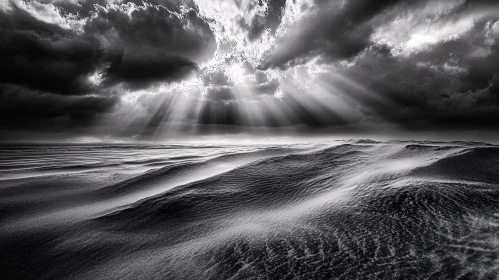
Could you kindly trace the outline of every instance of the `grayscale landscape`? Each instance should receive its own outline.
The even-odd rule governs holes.
[[[25,0],[0,0],[0,280],[82,280],[355,279],[461,279],[499,280],[499,0]]]

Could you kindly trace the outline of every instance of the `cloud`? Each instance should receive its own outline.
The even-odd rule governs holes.
[[[235,99],[234,98],[233,88],[226,86],[213,86],[208,89],[207,96],[210,100],[219,102],[222,101],[227,101]]]
[[[182,79],[197,68],[197,64],[210,57],[213,53],[215,46],[214,38],[207,23],[199,17],[194,9],[187,9],[178,13],[161,6],[148,5],[138,6],[133,4],[104,7],[95,5],[92,16],[85,22],[81,31],[63,28],[57,24],[41,20],[19,5],[13,3],[10,11],[1,11],[0,58],[5,66],[0,71],[0,81],[11,84],[24,85],[34,89],[69,95],[99,92],[101,88],[123,83],[134,88],[143,88],[157,82],[169,82]],[[93,82],[90,78],[94,75],[99,75],[99,83]],[[88,5],[83,5],[83,9],[89,9]]]
[[[192,2],[164,1],[134,3],[130,1],[115,4],[111,1],[41,1],[25,2],[12,0],[0,8],[0,95],[1,127],[11,130],[42,131],[78,131],[78,127],[88,127],[91,131],[103,130],[96,125],[112,115],[118,115],[123,102],[121,96],[127,92],[150,88],[158,84],[167,84],[181,81],[197,70],[198,64],[210,58],[216,46],[213,33],[204,19],[199,17],[195,6]]]
[[[104,114],[111,114],[115,108],[118,100],[116,95],[110,94],[99,96],[67,96],[45,92],[41,92],[27,89],[22,87],[0,84],[0,128],[5,129],[17,130],[44,131],[51,131],[56,132],[62,129],[77,129],[86,126],[90,127],[96,121]]]
[[[86,78],[90,74],[95,70],[95,66],[101,55],[91,42],[81,38],[72,32],[63,29],[56,25],[47,23],[32,17],[29,13],[14,6],[11,12],[0,11],[0,60],[3,65],[0,69],[0,82],[22,85],[35,89],[50,91],[62,94],[81,94],[89,91],[93,88]]]
[[[0,126],[28,130],[71,130],[83,127],[103,133],[132,136],[136,135],[159,136],[162,130],[195,131],[214,130],[241,131],[259,128],[274,131],[286,127],[307,133],[313,130],[361,130],[372,127],[407,130],[470,129],[499,129],[495,119],[498,115],[499,59],[499,6],[496,1],[478,0],[448,0],[428,1],[389,0],[379,1],[271,0],[265,1],[175,0],[55,0],[23,1],[11,0],[0,8],[0,98],[4,119]]]
[[[226,75],[224,71],[220,71],[219,69],[215,69],[214,71],[207,71],[203,73],[202,74],[203,84],[206,86],[212,85],[223,86],[233,85],[233,83],[230,78]]]
[[[111,61],[105,61],[108,65],[103,74],[104,84],[124,83],[134,88],[143,88],[155,82],[167,82],[181,79],[197,68],[197,64],[204,61],[213,54],[215,47],[215,40],[207,23],[199,17],[194,9],[175,12],[163,6],[156,6],[150,5],[140,6],[130,5],[110,8],[99,8],[94,17],[88,21],[84,28],[86,35],[96,37],[107,52],[116,54]]]
[[[304,5],[305,15],[278,38],[276,47],[263,64],[262,68],[274,67],[285,68],[296,64],[300,64],[316,56],[321,56],[327,59],[342,59],[354,57],[371,44],[369,38],[373,31],[373,26],[369,21],[382,12],[404,1],[398,0],[371,1],[365,0],[353,0],[344,2],[334,1],[317,1],[312,5]]]
[[[493,34],[499,18],[476,17],[472,27],[458,36],[432,44],[416,52],[400,55],[393,55],[397,51],[386,45],[372,45],[354,60],[354,64],[344,68],[344,74],[357,83],[378,94],[378,98],[372,100],[364,96],[358,96],[357,101],[370,108],[387,121],[409,129],[466,128],[470,129],[474,128],[489,129],[498,126],[493,120],[497,113],[497,78],[499,71],[499,39]],[[382,100],[389,100],[383,104]]]
[[[95,16],[90,19],[84,27],[85,32],[99,38],[103,45],[119,43],[126,49],[153,54],[160,49],[165,52],[185,56],[196,62],[200,62],[205,59],[211,57],[215,47],[214,37],[207,23],[199,17],[194,8],[177,12],[172,11],[162,6],[154,6],[150,5],[140,6],[130,4],[125,6],[113,6],[109,8],[101,7],[97,9]]]

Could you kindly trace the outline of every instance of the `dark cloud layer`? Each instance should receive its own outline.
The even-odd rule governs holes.
[[[462,18],[473,17],[472,28],[463,34],[428,46],[418,51],[395,56],[393,46],[377,43],[371,39],[376,28],[394,19],[394,15],[412,14],[426,5],[427,1],[347,1],[341,8],[334,1],[317,1],[317,5],[309,8],[310,12],[294,30],[283,36],[278,43],[276,51],[270,55],[263,67],[288,68],[309,62],[312,58],[320,58],[318,63],[338,65],[340,61],[347,61],[351,64],[346,67],[340,66],[335,70],[345,78],[369,90],[371,94],[364,94],[327,74],[322,78],[341,90],[346,97],[354,99],[360,105],[369,109],[367,116],[377,118],[405,129],[416,130],[463,129],[497,129],[498,103],[497,78],[499,74],[499,40],[496,35],[490,35],[499,21],[497,1],[465,1],[433,19],[428,18],[421,20],[446,21],[448,25],[453,24]],[[477,50],[485,50],[483,54],[476,54]]]
[[[0,32],[0,58],[5,66],[0,71],[0,81],[9,84],[25,85],[34,89],[69,95],[86,93],[96,90],[89,81],[89,76],[100,71],[105,85],[124,83],[136,87],[147,87],[155,82],[166,82],[180,79],[190,72],[196,69],[198,63],[210,56],[214,50],[214,37],[206,22],[199,18],[195,10],[187,11],[183,20],[171,11],[161,6],[148,6],[135,9],[129,14],[124,9],[94,6],[95,16],[84,24],[83,32],[66,30],[54,24],[50,24],[37,19],[14,4],[11,12],[0,11]],[[83,5],[83,10],[90,8]]]
[[[102,115],[111,114],[116,105],[117,100],[117,96],[63,96],[58,94],[46,93],[23,89],[22,87],[14,86],[0,85],[0,128],[12,130],[23,130],[61,132],[61,129],[68,130],[80,130],[86,127],[90,127],[97,122]]]
[[[444,128],[463,129],[497,129],[498,96],[497,83],[499,75],[499,38],[494,38],[487,54],[482,56],[473,55],[474,50],[485,47],[485,34],[491,26],[490,18],[475,22],[473,28],[458,38],[442,42],[410,56],[402,57],[395,57],[386,52],[386,48],[373,46],[364,52],[357,60],[354,69],[346,70],[355,72],[346,73],[360,84],[364,84],[369,88],[392,102],[390,106],[370,103],[369,107],[375,109],[378,114],[386,118],[392,123],[397,123],[407,128],[420,130]],[[359,102],[370,102],[360,98]],[[492,22],[497,22],[496,18]]]
[[[493,0],[433,1],[384,0],[380,1],[361,0],[339,1],[315,0],[302,4],[297,0],[260,0],[248,4],[234,0],[235,12],[244,12],[244,16],[237,16],[231,26],[227,21],[229,14],[207,17],[195,0],[127,0],[114,3],[102,0],[57,1],[47,0],[21,2],[9,0],[9,8],[0,8],[0,130],[7,131],[87,133],[93,129],[119,136],[154,135],[163,127],[175,126],[180,131],[195,130],[203,133],[215,127],[237,132],[259,128],[273,130],[288,127],[304,132],[328,129],[360,131],[367,127],[387,126],[406,131],[449,130],[498,130],[499,104],[499,4]],[[68,21],[63,24],[44,14],[49,10]],[[295,22],[289,19],[290,13],[300,14]],[[25,8],[34,2],[44,6],[33,6],[36,11]],[[117,131],[108,132],[107,127],[114,127]],[[254,12],[266,6],[265,12]]]
[[[74,3],[61,1],[54,3],[63,15],[76,14],[80,18],[91,17],[84,24],[81,31],[66,28],[38,19],[15,2],[10,2],[10,10],[0,10],[0,91],[2,102],[2,126],[21,129],[28,127],[14,125],[20,122],[25,123],[35,119],[57,119],[63,117],[74,119],[89,119],[104,109],[114,108],[118,99],[115,94],[108,94],[112,86],[119,85],[134,89],[144,89],[159,82],[170,82],[180,80],[197,69],[197,65],[211,56],[214,52],[215,44],[214,36],[207,23],[199,17],[192,2],[160,1],[161,6],[145,5],[140,1],[135,9],[122,5],[111,7],[105,7],[105,1],[81,1]],[[181,17],[180,3],[186,5],[185,12]],[[98,77],[99,81],[92,82],[92,76]],[[46,126],[38,126],[42,131]]]
[[[45,90],[62,94],[81,94],[91,90],[91,85],[85,77],[95,71],[95,65],[101,55],[92,43],[74,34],[59,27],[36,19],[26,12],[14,6],[12,12],[8,13],[0,11],[0,59],[3,65],[0,69],[0,82],[27,86],[34,89]]]
[[[380,1],[358,0],[346,1],[342,6],[339,1],[317,1],[316,5],[312,7],[308,7],[311,11],[305,18],[300,21],[300,26],[287,34],[278,42],[277,51],[272,54],[263,67],[288,67],[297,63],[303,62],[306,58],[321,55],[327,58],[334,59],[350,58],[356,55],[363,50],[370,44],[369,37],[373,31],[373,26],[367,22],[383,11],[392,7],[397,4],[405,1],[401,0],[386,0]]]
[[[190,72],[196,69],[198,63],[212,55],[215,47],[214,37],[206,22],[199,17],[194,9],[187,12],[183,20],[179,19],[177,15],[165,8],[159,7],[150,7],[134,10],[130,15],[119,9],[99,9],[97,16],[88,22],[84,27],[85,33],[101,39],[101,45],[111,45],[104,50],[111,53],[109,61],[103,60],[110,64],[104,73],[105,84],[113,84],[123,82],[135,87],[146,87],[153,82],[179,80]]]

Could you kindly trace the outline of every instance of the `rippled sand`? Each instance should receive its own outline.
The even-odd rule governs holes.
[[[268,146],[43,146],[0,146],[0,279],[499,279],[499,148],[489,144],[458,142],[378,142],[363,140],[311,144]]]

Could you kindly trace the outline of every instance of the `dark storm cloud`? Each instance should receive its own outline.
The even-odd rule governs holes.
[[[29,129],[34,131],[57,130],[61,129],[61,126],[68,127],[88,126],[92,125],[96,117],[100,115],[112,112],[116,105],[117,96],[113,95],[99,96],[64,96],[52,93],[35,91],[17,86],[0,85],[0,127],[15,130],[22,130]]]
[[[283,10],[285,6],[287,0],[270,0],[269,2],[269,6],[266,20],[266,24],[271,30],[275,30],[280,23],[281,22]]]
[[[395,123],[409,129],[436,129],[441,128],[464,129],[497,129],[498,104],[499,48],[499,39],[487,35],[499,18],[486,18],[475,21],[472,28],[460,37],[440,42],[421,51],[405,56],[393,56],[386,45],[372,45],[356,59],[354,66],[342,70],[346,76],[378,95],[362,95],[350,90],[349,95],[391,123]],[[480,54],[475,54],[474,50],[487,50]],[[336,85],[341,85],[341,81],[336,81]],[[487,41],[491,41],[491,45],[487,46]]]
[[[197,64],[210,56],[215,48],[213,35],[206,22],[197,16],[197,12],[191,8],[182,18],[162,6],[148,6],[136,8],[129,14],[123,8],[105,8],[93,5],[94,16],[84,24],[83,33],[70,30],[37,19],[13,3],[11,11],[0,11],[0,58],[4,65],[0,71],[0,81],[9,84],[24,85],[34,89],[69,95],[93,92],[101,90],[89,82],[89,76],[97,72],[101,72],[104,86],[122,83],[135,88],[147,87],[155,82],[167,82],[181,79],[197,68]],[[81,6],[83,12],[90,8],[85,1]]]
[[[384,11],[400,3],[407,2],[402,0],[386,0],[380,1],[358,0],[351,0],[341,4],[337,1],[316,1],[315,6],[305,8],[309,9],[307,16],[295,27],[278,41],[277,50],[269,56],[262,68],[273,67],[285,68],[297,64],[304,63],[308,59],[320,55],[325,58],[334,59],[350,58],[356,56],[370,44],[369,38],[373,31],[373,26],[367,22]]]
[[[50,5],[42,6],[36,2],[23,4],[9,0],[9,8],[0,9],[0,93],[1,127],[17,130],[40,131],[55,131],[90,126],[104,114],[114,112],[120,99],[118,92],[123,88],[136,89],[146,88],[159,82],[179,81],[197,69],[200,62],[210,58],[215,48],[214,36],[207,23],[199,17],[193,1],[134,1],[137,5],[132,4],[107,6],[105,1],[39,1]],[[76,19],[81,20],[82,28],[62,26],[33,14],[53,5],[62,16],[78,15]],[[25,8],[32,3],[34,11]],[[97,80],[90,79],[97,74]]]
[[[238,23],[242,28],[246,30],[248,37],[248,41],[254,41],[260,38],[263,32],[267,29],[274,33],[281,22],[283,9],[286,3],[286,0],[269,0],[267,3],[267,11],[263,14],[259,14],[255,15],[249,23],[245,22],[243,18],[239,19]],[[261,1],[250,2],[249,10],[253,10],[258,6],[263,6],[264,1],[260,0]],[[236,1],[236,5],[240,2]]]
[[[197,6],[194,0],[128,0],[112,3],[102,0],[58,1],[43,0],[44,7],[29,1],[13,3],[10,9],[0,9],[0,130],[54,131],[96,126],[105,119],[112,123],[127,123],[135,129],[122,128],[132,135],[147,131],[150,135],[173,123],[187,126],[229,127],[233,129],[294,127],[306,130],[349,127],[353,129],[382,124],[408,130],[453,129],[499,129],[496,119],[499,115],[499,6],[497,1],[477,0],[450,1],[368,0],[333,1],[317,0],[302,4],[295,0],[233,1],[235,16],[222,14],[219,19],[209,6]],[[67,22],[60,22],[52,16],[60,14]],[[161,85],[175,82],[173,87]],[[289,18],[298,15],[296,22]],[[47,14],[55,6],[55,13]]]
[[[460,3],[448,1],[395,1],[347,1],[341,6],[332,1],[316,1],[314,6],[306,7],[305,17],[278,39],[277,46],[262,67],[291,69],[296,65],[308,63],[315,58],[321,58],[315,63],[339,66],[320,76],[322,81],[337,90],[342,99],[353,99],[360,106],[366,120],[394,124],[403,129],[497,129],[498,103],[497,87],[499,74],[498,5],[496,1],[464,1]],[[380,26],[383,32],[391,32],[392,21],[409,18],[407,25],[405,31],[409,36],[417,29],[409,24],[420,24],[427,33],[422,33],[422,40],[429,38],[430,42],[415,50],[410,50],[405,46],[400,47],[379,42],[373,36]],[[326,118],[313,113],[321,110],[316,104],[314,111],[297,102],[288,104],[307,126],[334,126],[348,124],[349,121],[341,122],[342,116]],[[449,6],[444,11],[431,14],[431,4]],[[468,21],[473,26],[468,30],[462,30]],[[441,35],[439,28],[454,35]],[[364,91],[352,86],[350,82],[361,87]],[[424,26],[435,27],[435,32]],[[339,63],[347,61],[349,65]],[[381,33],[381,38],[388,35]]]
[[[88,21],[84,27],[85,33],[96,36],[101,35],[106,43],[119,43],[126,49],[133,51],[145,52],[153,54],[158,51],[162,51],[191,58],[194,61],[199,61],[210,57],[214,50],[214,38],[211,30],[206,22],[198,16],[196,11],[191,9],[181,18],[173,12],[161,6],[153,7],[152,6],[134,8],[129,15],[127,10],[116,8],[107,9],[103,8],[97,8],[97,16]]]
[[[26,12],[15,6],[11,12],[0,11],[0,60],[2,64],[0,68],[0,82],[22,85],[35,89],[45,90],[62,94],[81,94],[91,90],[91,86],[86,77],[95,70],[95,65],[101,55],[93,43],[55,25],[46,23],[36,19]]]
[[[111,84],[124,83],[133,89],[140,88],[145,88],[155,82],[167,82],[179,80],[191,73],[196,68],[196,64],[186,58],[179,56],[163,55],[157,54],[153,56],[145,54],[136,56],[132,54],[123,57],[121,61],[112,64],[105,72],[104,79],[104,84]]]
[[[196,11],[192,9],[185,14],[185,18],[181,19],[171,11],[160,6],[134,9],[129,16],[126,11],[115,9],[107,9],[99,8],[96,17],[89,21],[84,27],[85,33],[100,39],[101,44],[108,45],[107,51],[114,53],[113,60],[107,61],[109,65],[103,76],[105,84],[113,84],[122,82],[135,88],[140,87],[146,87],[152,83],[161,81],[165,82],[181,79],[197,68],[197,63],[209,58],[213,54],[215,47],[215,43],[213,35],[207,23],[197,15]]]

